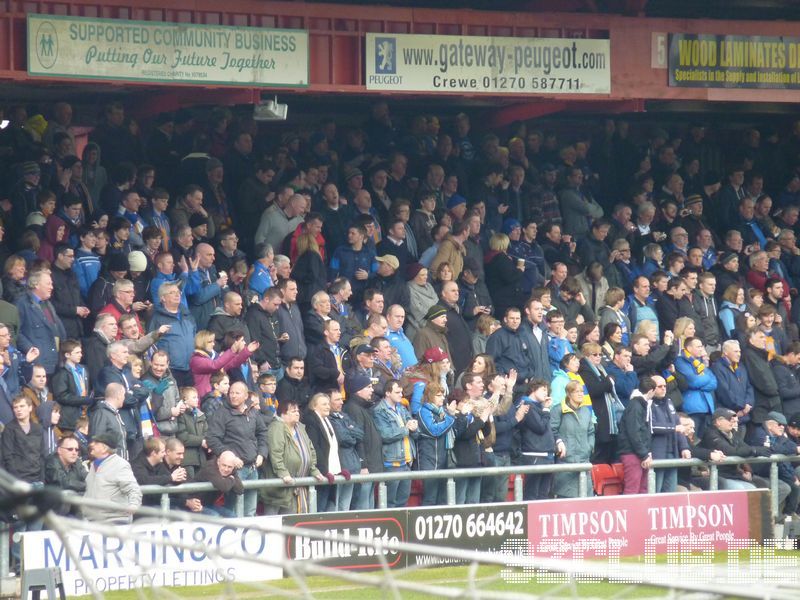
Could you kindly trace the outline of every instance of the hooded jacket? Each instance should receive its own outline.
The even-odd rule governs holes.
[[[627,454],[635,454],[639,459],[643,460],[651,454],[653,433],[652,412],[652,406],[641,391],[637,389],[632,393],[630,401],[623,415],[619,426],[618,445],[618,451],[620,455]]]
[[[170,312],[160,305],[155,311],[148,328],[150,332],[157,330],[160,326],[165,324],[171,326],[170,330],[162,336],[157,343],[158,348],[167,352],[170,357],[170,365],[173,370],[188,371],[190,367],[190,360],[194,346],[194,338],[197,331],[196,323],[188,310],[180,306],[175,314]]]

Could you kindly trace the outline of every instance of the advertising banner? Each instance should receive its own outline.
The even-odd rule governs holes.
[[[290,560],[313,560],[317,565],[357,570],[383,569],[384,562],[391,568],[405,568],[407,559],[405,552],[387,549],[379,554],[374,547],[360,545],[353,542],[372,542],[380,540],[385,543],[408,541],[407,528],[407,511],[400,509],[383,511],[377,510],[352,513],[321,513],[283,517],[283,525],[287,527],[297,527],[324,533],[324,539],[287,535],[285,541],[285,557]]]
[[[699,546],[710,549],[726,550],[733,541],[757,539],[761,531],[758,518],[752,517],[753,525],[760,527],[755,534],[751,526],[750,501],[758,503],[767,495],[735,491],[616,496],[582,499],[533,502],[528,504],[528,526],[531,555],[557,558],[605,558],[664,554]],[[765,506],[761,506],[762,512],[768,512]]]
[[[366,39],[366,88],[371,90],[510,94],[610,94],[611,85],[610,41],[560,38],[530,38],[393,34],[368,33]]]
[[[528,523],[528,508],[526,504],[502,504],[482,506],[479,510],[472,506],[419,508],[408,510],[408,527],[409,541],[433,546],[490,552],[511,552],[522,545],[527,547]],[[468,563],[456,558],[416,554],[408,557],[408,566],[435,566]]]
[[[257,28],[196,25],[191,24],[65,17],[50,15],[28,14],[27,35],[28,74],[34,76],[63,77],[131,81],[175,82],[205,84],[306,87],[309,80],[309,44],[307,31]]]
[[[670,34],[668,66],[669,74],[669,86],[677,87],[726,88],[800,89],[800,37],[785,37],[691,34]]]
[[[88,595],[91,590],[81,571],[91,578],[96,589],[101,592],[149,587],[210,585],[224,581],[259,581],[282,578],[283,568],[236,559],[236,555],[246,555],[276,563],[281,557],[282,540],[279,534],[267,534],[251,528],[256,525],[279,528],[282,517],[257,517],[233,520],[226,526],[181,523],[139,524],[124,527],[126,535],[122,537],[106,536],[81,530],[77,521],[65,541],[52,531],[22,533],[22,557],[24,569],[60,567],[67,596]],[[182,548],[168,543],[178,541],[188,544],[202,544],[203,550]],[[218,553],[229,554],[223,559]]]

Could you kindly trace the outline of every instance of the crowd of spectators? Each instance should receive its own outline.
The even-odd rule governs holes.
[[[653,459],[697,457],[707,460],[800,452],[800,343],[798,337],[800,266],[800,121],[784,132],[746,128],[740,142],[721,147],[699,122],[669,133],[656,127],[634,137],[624,120],[599,120],[596,133],[564,136],[519,122],[503,133],[473,131],[469,115],[460,113],[442,125],[436,115],[413,115],[403,127],[381,100],[363,123],[343,128],[334,120],[282,134],[225,108],[160,114],[143,132],[120,103],[109,103],[87,138],[76,139],[71,105],[60,101],[41,115],[18,105],[5,111],[10,124],[0,132],[2,299],[0,303],[0,410],[2,467],[26,482],[52,484],[117,504],[118,510],[90,510],[84,517],[125,522],[143,499],[138,485],[210,481],[217,491],[173,498],[174,508],[230,516],[241,494],[246,515],[307,512],[308,488],[291,486],[297,477],[316,476],[319,511],[374,508],[375,485],[349,483],[350,474],[573,462],[623,463],[625,493],[642,493]],[[498,502],[507,498],[508,477],[457,479],[458,503]],[[528,500],[578,495],[577,474],[527,476],[523,495]],[[658,469],[658,492],[708,488],[707,470]],[[723,466],[719,484],[726,489],[765,487],[766,466]],[[792,466],[780,465],[782,512],[796,512],[800,483]],[[445,502],[445,482],[425,480],[420,501],[427,506]],[[387,485],[389,507],[405,506],[411,491],[410,480]],[[287,486],[244,491],[243,480],[282,478]]]

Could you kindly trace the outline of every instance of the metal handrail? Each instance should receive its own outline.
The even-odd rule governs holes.
[[[309,512],[316,512],[316,486],[367,483],[378,483],[378,508],[387,509],[386,482],[408,480],[430,480],[447,479],[447,505],[455,505],[455,479],[471,477],[556,473],[577,473],[579,478],[579,497],[586,497],[589,492],[589,479],[587,475],[593,468],[592,463],[562,463],[560,464],[507,466],[499,467],[461,468],[426,471],[407,471],[364,474],[353,474],[349,480],[337,474],[332,485],[327,481],[321,482],[313,477],[295,478],[291,484],[287,484],[281,479],[248,480],[242,482],[244,489],[249,490],[280,488],[309,487]],[[170,505],[169,496],[191,493],[216,491],[210,482],[180,484],[175,486],[141,485],[142,495],[161,495],[161,508],[168,509]],[[523,500],[523,479],[517,476],[514,481],[514,498],[517,503]],[[236,506],[237,516],[243,516],[243,497],[238,495]]]

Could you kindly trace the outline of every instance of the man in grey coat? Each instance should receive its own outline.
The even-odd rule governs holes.
[[[573,236],[572,238],[583,237],[588,234],[590,220],[604,217],[604,212],[601,206],[592,198],[584,194],[581,189],[584,179],[583,172],[580,167],[571,167],[566,174],[566,184],[559,194],[559,199],[563,223],[564,232]]]
[[[132,513],[142,505],[142,492],[133,474],[130,464],[116,453],[117,441],[113,435],[99,434],[90,443],[90,452],[92,463],[86,479],[86,498],[103,501],[117,506],[119,508],[109,508],[88,507],[83,510],[84,518],[91,521],[104,521],[119,524],[129,524],[132,520]]]

